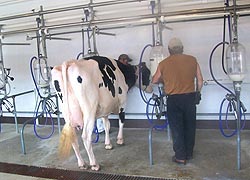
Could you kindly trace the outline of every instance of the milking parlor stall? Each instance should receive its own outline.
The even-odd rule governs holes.
[[[234,180],[249,179],[250,175],[250,130],[249,115],[250,101],[249,95],[250,87],[250,38],[249,34],[250,24],[250,0],[199,0],[195,1],[179,0],[90,0],[53,1],[45,0],[0,0],[0,103],[1,107],[0,128],[0,179],[149,179],[194,180],[192,179],[213,180],[217,179]],[[167,43],[174,37],[182,41],[184,54],[195,56],[203,76],[203,84],[200,102],[196,106],[196,128],[194,153],[192,158],[182,163],[172,162],[172,156],[174,155],[172,133],[168,121],[167,105],[168,97],[164,90],[164,84],[151,84],[152,77],[156,71],[159,63],[170,55]],[[126,60],[130,65],[123,65],[122,60]]]

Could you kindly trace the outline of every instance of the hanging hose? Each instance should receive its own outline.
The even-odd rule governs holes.
[[[142,90],[141,86],[142,82],[142,73],[141,66],[143,57],[145,50],[149,47],[153,47],[151,46],[153,45],[149,44],[144,47],[140,56],[139,65],[139,91],[143,101],[147,104],[147,100],[145,94]]]
[[[49,82],[48,81],[50,80],[46,80],[42,73],[41,65],[40,63],[41,63],[39,59],[38,58],[34,56],[34,58],[33,56],[30,62],[30,69],[33,82],[34,82],[35,88],[40,98],[44,98],[41,94],[37,83],[36,80],[33,69],[33,65],[35,60],[38,60],[39,61],[39,76],[41,76],[43,81],[47,83],[48,83],[48,87],[49,86]],[[47,63],[46,65],[46,72],[47,70]],[[46,86],[47,88],[47,85]]]
[[[96,123],[97,122],[96,120],[93,132],[96,134],[95,140],[91,141],[94,143],[97,143],[99,140],[99,134],[98,129]]]
[[[83,55],[82,51],[81,53],[78,54],[76,59],[78,60],[79,59],[81,55]]]
[[[224,16],[224,19],[227,17],[228,22],[228,26],[229,36],[230,44],[232,41],[232,36],[231,23],[230,15]],[[226,0],[225,4],[227,8],[228,7],[230,6],[229,1],[230,0]],[[224,28],[225,30],[225,25]]]
[[[237,133],[237,129],[236,129],[230,134],[226,134],[224,131],[222,121],[222,111],[224,103],[227,100],[229,100],[229,102],[227,106],[225,121],[226,121],[226,128],[229,129],[228,121],[227,117],[228,119],[228,114],[229,110],[231,113],[232,109],[232,105],[233,107],[234,113],[236,109],[236,106],[233,98],[232,100],[227,99],[232,97],[229,97],[229,94],[228,97],[223,99],[223,100],[220,106],[219,119],[219,124],[220,132],[221,132],[223,136],[227,137],[231,137],[235,135]],[[243,114],[244,116],[244,120],[242,125],[241,130],[244,129],[246,120],[245,113],[244,113]],[[244,112],[244,108],[243,107],[243,113]],[[237,115],[235,115],[236,117],[237,120]],[[241,114],[242,116],[242,111]],[[241,120],[241,117],[240,118]]]
[[[51,114],[49,110],[46,105],[46,100],[42,100],[44,101],[40,101],[38,106],[37,108],[36,115],[34,120],[34,124],[33,128],[36,136],[41,139],[48,139],[53,135],[54,131],[54,122]],[[43,117],[45,112],[46,115],[45,122],[44,126],[46,126],[48,122],[48,114],[50,117],[52,128],[51,133],[46,136],[40,136],[37,132],[37,128],[36,119],[40,118],[38,117]],[[38,115],[39,108],[42,103],[42,112]],[[41,127],[41,125],[38,126]]]
[[[35,78],[33,70],[33,64],[35,60],[38,60],[37,57],[34,56],[30,61],[30,69],[33,82],[34,82],[35,88],[39,96],[42,100],[39,103],[36,110],[35,118],[33,119],[34,123],[34,131],[36,136],[41,139],[47,139],[51,137],[53,135],[54,131],[54,122],[51,113],[52,110],[53,112],[53,106],[56,107],[55,104],[51,103],[54,102],[48,97],[44,98],[41,94]],[[37,132],[37,126],[36,121],[39,117],[43,117],[45,113],[45,122],[44,126],[46,126],[48,122],[48,116],[50,117],[51,125],[52,125],[52,129],[50,133],[46,136],[40,136]],[[42,112],[38,115],[39,110],[41,105],[42,105]]]
[[[230,93],[229,96],[232,96],[234,100],[235,98],[236,97],[234,93],[223,85],[217,81],[213,73],[212,68],[212,62],[213,54],[217,48],[221,45],[227,44],[227,45],[230,43],[226,42],[222,42],[218,44],[213,48],[213,49],[210,56],[209,63],[210,72],[213,79],[217,84]],[[222,107],[224,103],[225,100],[229,100],[228,99],[224,99],[221,104],[219,119],[219,127],[221,132],[223,136],[227,137],[231,137],[237,133],[237,130],[236,130],[230,134],[229,135],[225,134],[223,128],[222,123],[222,119],[221,114],[222,114],[221,110],[222,112]],[[246,109],[244,107],[242,102],[240,102],[240,107],[241,105],[240,109],[243,109],[243,113],[243,114],[245,118],[245,114],[244,112],[246,112]],[[244,128],[245,120],[244,118],[244,124],[243,122],[242,128]],[[228,111],[227,112],[228,114]],[[227,122],[227,119],[226,120]]]
[[[156,130],[162,130],[166,129],[168,124],[167,117],[167,116],[166,112],[160,113],[155,113],[156,109],[160,106],[159,103],[163,100],[159,99],[162,97],[159,97],[156,95],[152,97],[148,100],[146,107],[146,115],[149,122],[152,128]],[[164,114],[166,122],[162,125],[156,125],[154,122],[154,117],[152,116],[156,115],[158,120],[159,118],[160,120],[160,117]],[[149,108],[151,106],[153,106],[151,114],[151,118],[149,115],[150,115]],[[154,101],[154,103],[152,104],[149,103],[152,101]]]
[[[224,61],[225,50],[225,46],[226,44],[225,43],[223,44],[222,55],[221,59],[222,61],[222,68],[225,74],[227,74],[227,72],[225,68],[224,62],[223,59]],[[223,30],[223,38],[222,42],[225,42],[226,42],[225,36],[226,32],[225,33],[226,29],[225,27],[226,25],[226,15],[224,15],[224,19],[223,26],[224,27]]]
[[[220,83],[218,82],[213,73],[212,68],[212,61],[213,55],[216,49],[221,45],[226,44],[228,45],[230,43],[226,42],[221,42],[215,46],[212,51],[210,55],[209,61],[209,65],[210,73],[212,77],[212,78],[215,82],[216,83],[231,94],[235,95],[234,94],[231,90],[230,90]]]
[[[39,89],[36,82],[33,70],[33,61],[37,60],[37,57],[33,56],[35,57],[32,57],[31,61],[30,59],[30,69],[33,82],[34,82],[35,88],[40,98],[42,98],[41,94],[40,93]]]

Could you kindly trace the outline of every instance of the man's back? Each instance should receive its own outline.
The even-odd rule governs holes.
[[[197,63],[196,59],[192,56],[183,54],[176,54],[170,56],[160,63],[159,66],[164,84],[165,92],[168,94],[181,94],[193,92],[195,91],[194,78],[195,80],[197,69]]]

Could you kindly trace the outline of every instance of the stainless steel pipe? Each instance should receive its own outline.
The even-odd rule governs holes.
[[[80,26],[78,27],[88,26],[91,24],[92,26],[107,25],[114,25],[109,29],[119,27],[123,26],[121,25],[123,22],[125,27],[127,23],[138,21],[135,23],[147,25],[150,24],[152,25],[152,20],[153,22],[155,18],[163,16],[167,18],[167,23],[185,22],[190,21],[210,20],[213,19],[223,18],[224,14],[225,15],[231,14],[229,13],[234,10],[234,7],[230,6],[231,7],[220,7],[200,9],[187,10],[171,12],[164,12],[157,14],[149,14],[136,16],[126,17],[121,17],[105,19],[97,20],[93,20],[89,22],[84,22],[82,21],[66,23],[49,25],[49,26],[44,27],[51,30],[54,29],[73,27],[75,27]],[[25,28],[27,29],[22,29],[18,30],[1,32],[2,35],[9,35],[13,34],[33,32],[38,30],[38,28]],[[236,7],[238,15],[239,14],[244,13],[244,16],[249,16],[250,14],[250,4],[245,4],[247,5],[239,5]],[[147,23],[139,22],[142,20],[148,20],[148,22]],[[177,20],[176,17],[180,17]],[[117,23],[121,23],[118,26]],[[110,1],[108,2],[112,2],[114,1]],[[186,17],[181,17],[184,16]],[[0,20],[1,22],[1,17]]]
[[[35,12],[35,11],[31,13],[27,13],[10,16],[8,16],[0,18],[0,21],[3,21],[15,19],[24,18],[33,16],[37,16],[47,14],[62,12],[66,11],[70,11],[79,9],[83,9],[91,7],[98,7],[112,5],[122,4],[136,2],[148,1],[146,0],[115,0],[111,1],[95,3],[91,3],[83,5],[77,5],[68,7],[58,8],[46,10]]]

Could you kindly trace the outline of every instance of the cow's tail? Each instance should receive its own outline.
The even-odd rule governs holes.
[[[67,124],[68,123],[70,122],[70,117],[71,117],[69,108],[68,93],[68,89],[71,87],[68,87],[68,72],[67,74],[68,68],[68,62],[66,62],[62,64],[62,77],[64,90],[63,95],[64,93],[64,100],[63,98],[64,103],[63,104],[65,113],[64,114],[64,118]]]
[[[68,68],[68,64],[67,62],[62,64],[62,74],[64,90],[64,102],[63,104],[65,113],[64,114],[65,124],[62,131],[59,144],[59,157],[68,157],[70,153],[72,145],[73,139],[75,138],[74,135],[75,134],[74,129],[70,124],[71,120],[70,122],[71,113],[70,115],[68,96],[68,77],[67,79],[68,72],[67,74]]]
[[[65,158],[69,156],[71,151],[72,143],[73,142],[75,141],[76,137],[75,131],[73,127],[68,123],[66,123],[63,128],[61,133],[59,145],[59,157],[61,158]]]

